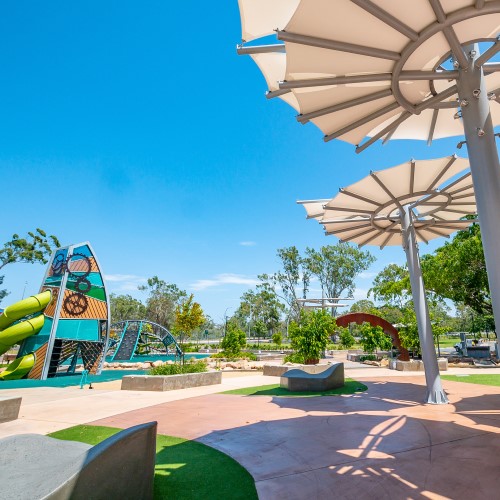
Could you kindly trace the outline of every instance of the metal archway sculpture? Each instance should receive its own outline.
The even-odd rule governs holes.
[[[409,354],[407,349],[403,347],[400,340],[398,330],[390,323],[381,317],[368,313],[359,312],[355,313],[349,313],[341,316],[336,319],[337,326],[346,327],[351,323],[361,324],[365,322],[369,323],[373,326],[380,326],[384,331],[388,335],[392,338],[394,344],[398,349],[400,353],[398,359],[402,361],[409,361]]]

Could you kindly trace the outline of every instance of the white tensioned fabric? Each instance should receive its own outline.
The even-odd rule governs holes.
[[[272,34],[278,26],[283,26],[289,20],[296,8],[300,0],[238,0],[241,18],[242,36],[242,41],[249,41]]]
[[[327,235],[335,235],[342,241],[350,241],[362,246],[368,244],[383,247],[390,245],[402,245],[402,241],[399,212],[402,206],[411,206],[414,227],[418,240],[424,242],[464,229],[471,224],[471,220],[461,220],[462,217],[477,213],[473,187],[467,160],[453,156],[433,160],[411,161],[395,167],[372,173],[360,181],[340,190],[339,194],[330,200],[301,201],[309,218],[313,218],[323,225]]]
[[[269,91],[276,91],[279,89],[278,82],[284,79],[286,64],[286,54],[277,52],[272,53],[254,54],[250,55],[261,71],[267,83]],[[292,92],[277,96],[291,106],[297,111],[299,111],[299,105],[296,98]]]
[[[446,79],[416,77],[409,73],[426,71],[437,74],[447,69],[453,73],[449,62],[453,40],[461,46],[475,41],[495,42],[500,29],[500,1],[448,0],[419,0],[405,1],[383,0],[304,0],[287,2],[278,16],[275,9],[282,2],[241,0],[240,5],[253,3],[251,11],[246,5],[242,11],[243,26],[267,26],[260,30],[268,34],[274,28],[285,46],[286,68],[279,88],[294,96],[293,105],[299,112],[298,120],[303,123],[310,121],[322,130],[326,140],[338,138],[358,146],[365,137],[429,140],[463,134],[454,77]],[[500,96],[500,76],[497,68],[488,70],[483,64],[488,92]],[[493,98],[491,109],[494,126],[500,124],[500,108]],[[437,95],[431,105],[427,101]],[[338,78],[348,78],[344,83]],[[269,85],[270,90],[279,86]]]

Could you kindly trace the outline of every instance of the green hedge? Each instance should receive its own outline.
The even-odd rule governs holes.
[[[160,366],[151,368],[149,372],[150,375],[172,375],[192,373],[201,373],[207,371],[207,364],[203,361],[195,361],[193,362],[168,364],[164,364]]]

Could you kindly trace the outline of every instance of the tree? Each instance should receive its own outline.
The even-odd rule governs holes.
[[[181,345],[187,337],[189,339],[194,331],[205,323],[205,317],[202,309],[199,303],[195,302],[193,294],[190,294],[190,296],[175,307],[175,324],[173,329],[179,337]]]
[[[348,328],[342,327],[340,327],[338,332],[339,340],[340,340],[340,344],[344,349],[348,349],[352,347],[355,343],[355,339],[353,335],[351,333]]]
[[[369,290],[368,295],[373,294],[374,299],[383,301],[388,304],[395,305],[401,308],[411,299],[411,288],[408,269],[404,266],[401,266],[393,263],[385,267],[382,271],[378,273],[373,282],[372,288]]]
[[[221,346],[225,354],[231,357],[236,357],[240,354],[242,349],[246,344],[246,336],[244,331],[240,329],[236,321],[232,320],[227,323],[226,333],[221,342]]]
[[[50,256],[55,249],[61,246],[57,237],[53,235],[48,236],[44,230],[38,228],[33,232],[28,232],[27,236],[22,238],[17,234],[13,235],[11,240],[5,243],[3,248],[0,249],[0,269],[4,268],[6,265],[18,262],[23,263],[37,263],[46,264]],[[0,290],[0,301],[9,293],[5,290]],[[4,276],[0,276],[0,286],[3,282]]]
[[[351,297],[355,289],[354,279],[362,272],[368,268],[376,260],[369,252],[360,250],[354,246],[344,243],[339,243],[335,245],[324,246],[318,251],[307,247],[306,251],[305,266],[311,274],[317,277],[321,285],[323,292],[330,298],[338,298],[345,292]],[[335,308],[332,308],[332,315],[336,314]]]
[[[375,305],[372,301],[365,299],[353,303],[350,309],[350,313],[362,312],[372,314],[377,314],[377,309]]]
[[[300,324],[294,321],[289,324],[289,331],[292,347],[296,352],[298,356],[296,359],[307,363],[319,359],[326,348],[328,342],[335,329],[335,320],[324,310],[309,311],[311,312],[302,311]]]
[[[130,320],[140,320],[145,318],[146,314],[146,308],[143,303],[129,295],[117,295],[112,293],[110,296],[110,303],[111,321],[116,322]]]
[[[259,340],[259,342],[261,337],[265,337],[267,333],[267,328],[264,322],[260,320],[257,320],[254,325],[254,334],[256,334]]]
[[[443,298],[447,298],[458,304],[463,304],[470,307],[477,315],[492,315],[492,307],[482,243],[479,224],[472,224],[468,229],[457,233],[451,242],[447,242],[435,251],[433,255],[427,255],[422,258],[422,267],[427,288]]]
[[[8,264],[17,262],[30,263],[39,263],[46,264],[54,249],[60,247],[60,243],[57,237],[52,235],[47,237],[47,233],[38,227],[35,232],[28,232],[27,237],[21,238],[15,233],[11,240],[3,245],[5,246],[0,250],[0,270]]]
[[[300,255],[298,249],[294,246],[282,248],[277,250],[277,255],[281,262],[282,269],[272,275],[262,274],[259,277],[263,284],[273,289],[278,296],[277,287],[281,292],[281,297],[288,306],[290,316],[297,322],[300,317],[301,306],[297,300],[299,298],[305,298],[309,287],[310,277],[310,273],[303,259]]]
[[[259,321],[264,323],[266,332],[273,332],[278,328],[281,314],[284,310],[284,306],[279,300],[274,290],[265,284],[262,284],[257,286],[255,291],[249,290],[242,295],[240,305],[235,313],[235,317],[243,328],[250,330],[250,324]]]
[[[379,326],[373,326],[368,323],[362,323],[360,330],[360,342],[363,347],[363,350],[368,353],[373,353],[376,349],[386,350],[392,348],[392,341],[390,337],[384,333],[383,329]]]
[[[278,346],[281,346],[283,340],[283,336],[281,332],[279,331],[275,333],[274,333],[272,337],[272,342]]]
[[[168,283],[155,276],[147,280],[147,285],[142,285],[138,287],[139,290],[148,292],[148,296],[146,300],[146,319],[159,324],[168,329],[172,329],[175,322],[175,310],[177,305],[181,303],[183,299],[187,297],[187,293],[177,287],[177,285]]]

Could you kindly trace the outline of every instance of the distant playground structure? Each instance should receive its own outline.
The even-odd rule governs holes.
[[[110,335],[107,353],[107,359],[110,361],[127,361],[138,355],[168,355],[172,354],[179,357],[183,357],[183,353],[175,338],[168,329],[156,323],[146,320],[127,320],[113,323],[110,328]]]
[[[16,358],[0,375],[0,380],[11,380],[25,377],[43,380],[54,377],[62,373],[74,373],[78,360],[82,361],[84,368],[90,374],[97,374],[101,372],[109,336],[109,300],[99,264],[89,243],[85,242],[57,249],[51,257],[39,294],[29,297],[7,307],[0,316],[0,354],[6,353],[14,344],[21,344]]]

